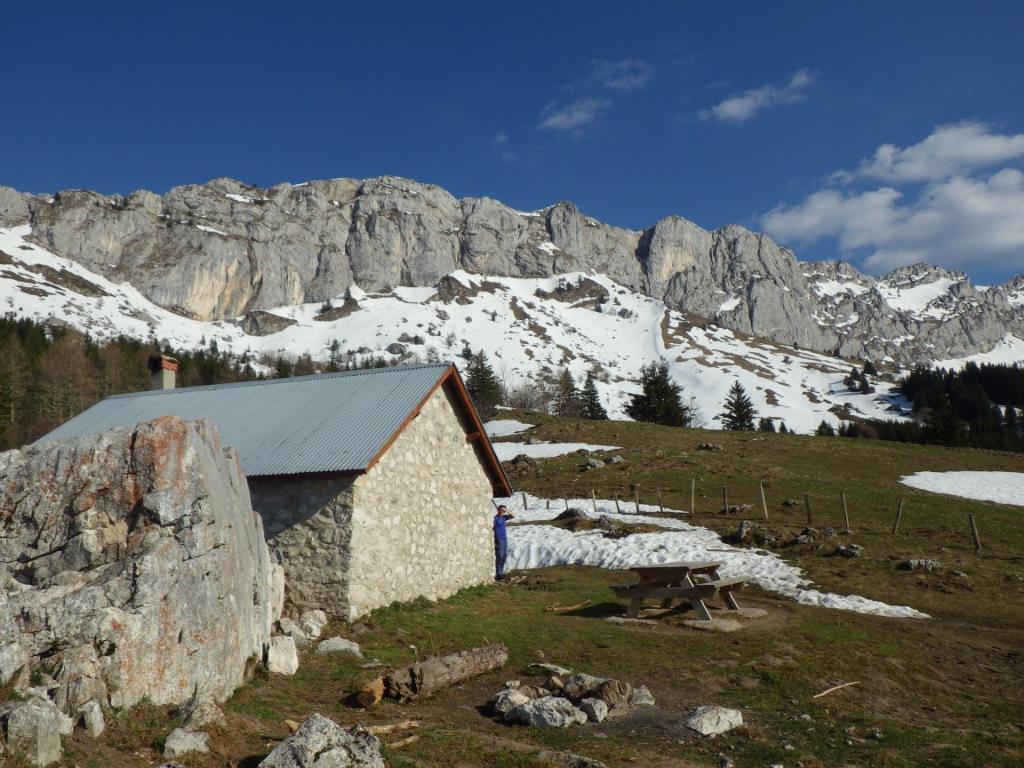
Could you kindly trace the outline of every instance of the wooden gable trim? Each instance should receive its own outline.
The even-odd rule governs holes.
[[[390,448],[401,434],[418,415],[426,404],[437,391],[447,384],[462,412],[463,417],[469,420],[470,426],[467,436],[467,441],[473,443],[478,450],[478,456],[482,453],[483,463],[490,478],[494,495],[507,497],[512,495],[512,488],[501,464],[497,457],[469,394],[455,365],[451,364],[444,372],[426,394],[409,413],[397,429],[368,463],[364,472],[369,472]]]

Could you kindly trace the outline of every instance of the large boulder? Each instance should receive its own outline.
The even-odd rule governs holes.
[[[128,707],[146,698],[156,704],[180,704],[195,696],[222,702],[243,682],[249,665],[261,658],[273,622],[272,569],[260,519],[251,509],[247,486],[235,451],[223,446],[212,423],[165,417],[138,426],[0,453],[0,685],[36,669],[53,677],[50,695],[61,710],[72,715],[92,699],[105,706]]]
[[[31,764],[37,766],[46,766],[58,761],[62,754],[61,735],[70,735],[73,725],[70,719],[62,713],[48,699],[34,696],[23,702],[9,702],[0,712],[0,720],[3,724],[7,748],[14,754],[23,757]]]
[[[331,720],[319,714],[313,714],[305,720],[295,733],[283,741],[259,764],[259,768],[385,768],[385,762],[380,753],[380,742],[373,734],[359,726],[348,729],[343,728]]]
[[[550,696],[531,699],[509,710],[502,718],[507,722],[539,727],[567,727],[574,724],[585,724],[588,720],[587,714],[565,698]]]

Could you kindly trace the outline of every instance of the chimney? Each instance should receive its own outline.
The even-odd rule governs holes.
[[[151,389],[156,390],[167,390],[175,388],[176,378],[179,363],[176,359],[166,355],[150,355],[148,362],[148,366],[151,373]]]

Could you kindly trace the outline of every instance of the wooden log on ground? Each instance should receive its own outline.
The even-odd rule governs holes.
[[[524,490],[521,494],[523,505],[524,512],[526,509],[527,511],[528,506],[527,501],[527,495],[525,491]]]
[[[374,735],[382,735],[389,734],[395,731],[417,729],[421,727],[421,723],[416,720],[405,720],[397,723],[380,725],[372,725],[367,727],[367,730]]]
[[[508,659],[508,649],[504,644],[498,643],[443,656],[435,656],[391,672],[383,677],[385,695],[401,702],[412,701],[490,671],[503,667]]]

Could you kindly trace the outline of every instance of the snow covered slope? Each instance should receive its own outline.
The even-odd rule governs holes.
[[[623,418],[629,393],[640,391],[637,382],[642,365],[663,357],[713,429],[728,388],[737,379],[744,385],[761,414],[784,422],[794,431],[811,432],[823,419],[836,423],[844,416],[894,417],[898,399],[881,383],[875,396],[848,392],[842,382],[850,364],[842,360],[746,336],[669,309],[662,301],[637,293],[602,275],[577,273],[538,279],[484,277],[456,271],[432,287],[402,287],[373,295],[352,287],[327,310],[321,303],[282,307],[229,321],[198,321],[158,307],[127,284],[118,284],[26,241],[28,226],[0,231],[0,305],[18,316],[65,323],[101,339],[121,335],[159,339],[179,348],[197,348],[215,340],[221,350],[242,353],[308,354],[325,361],[332,352],[358,359],[372,354],[393,361],[455,359],[465,343],[486,351],[498,375],[510,386],[568,367],[579,382],[592,369],[599,374],[599,392],[612,418]]]

